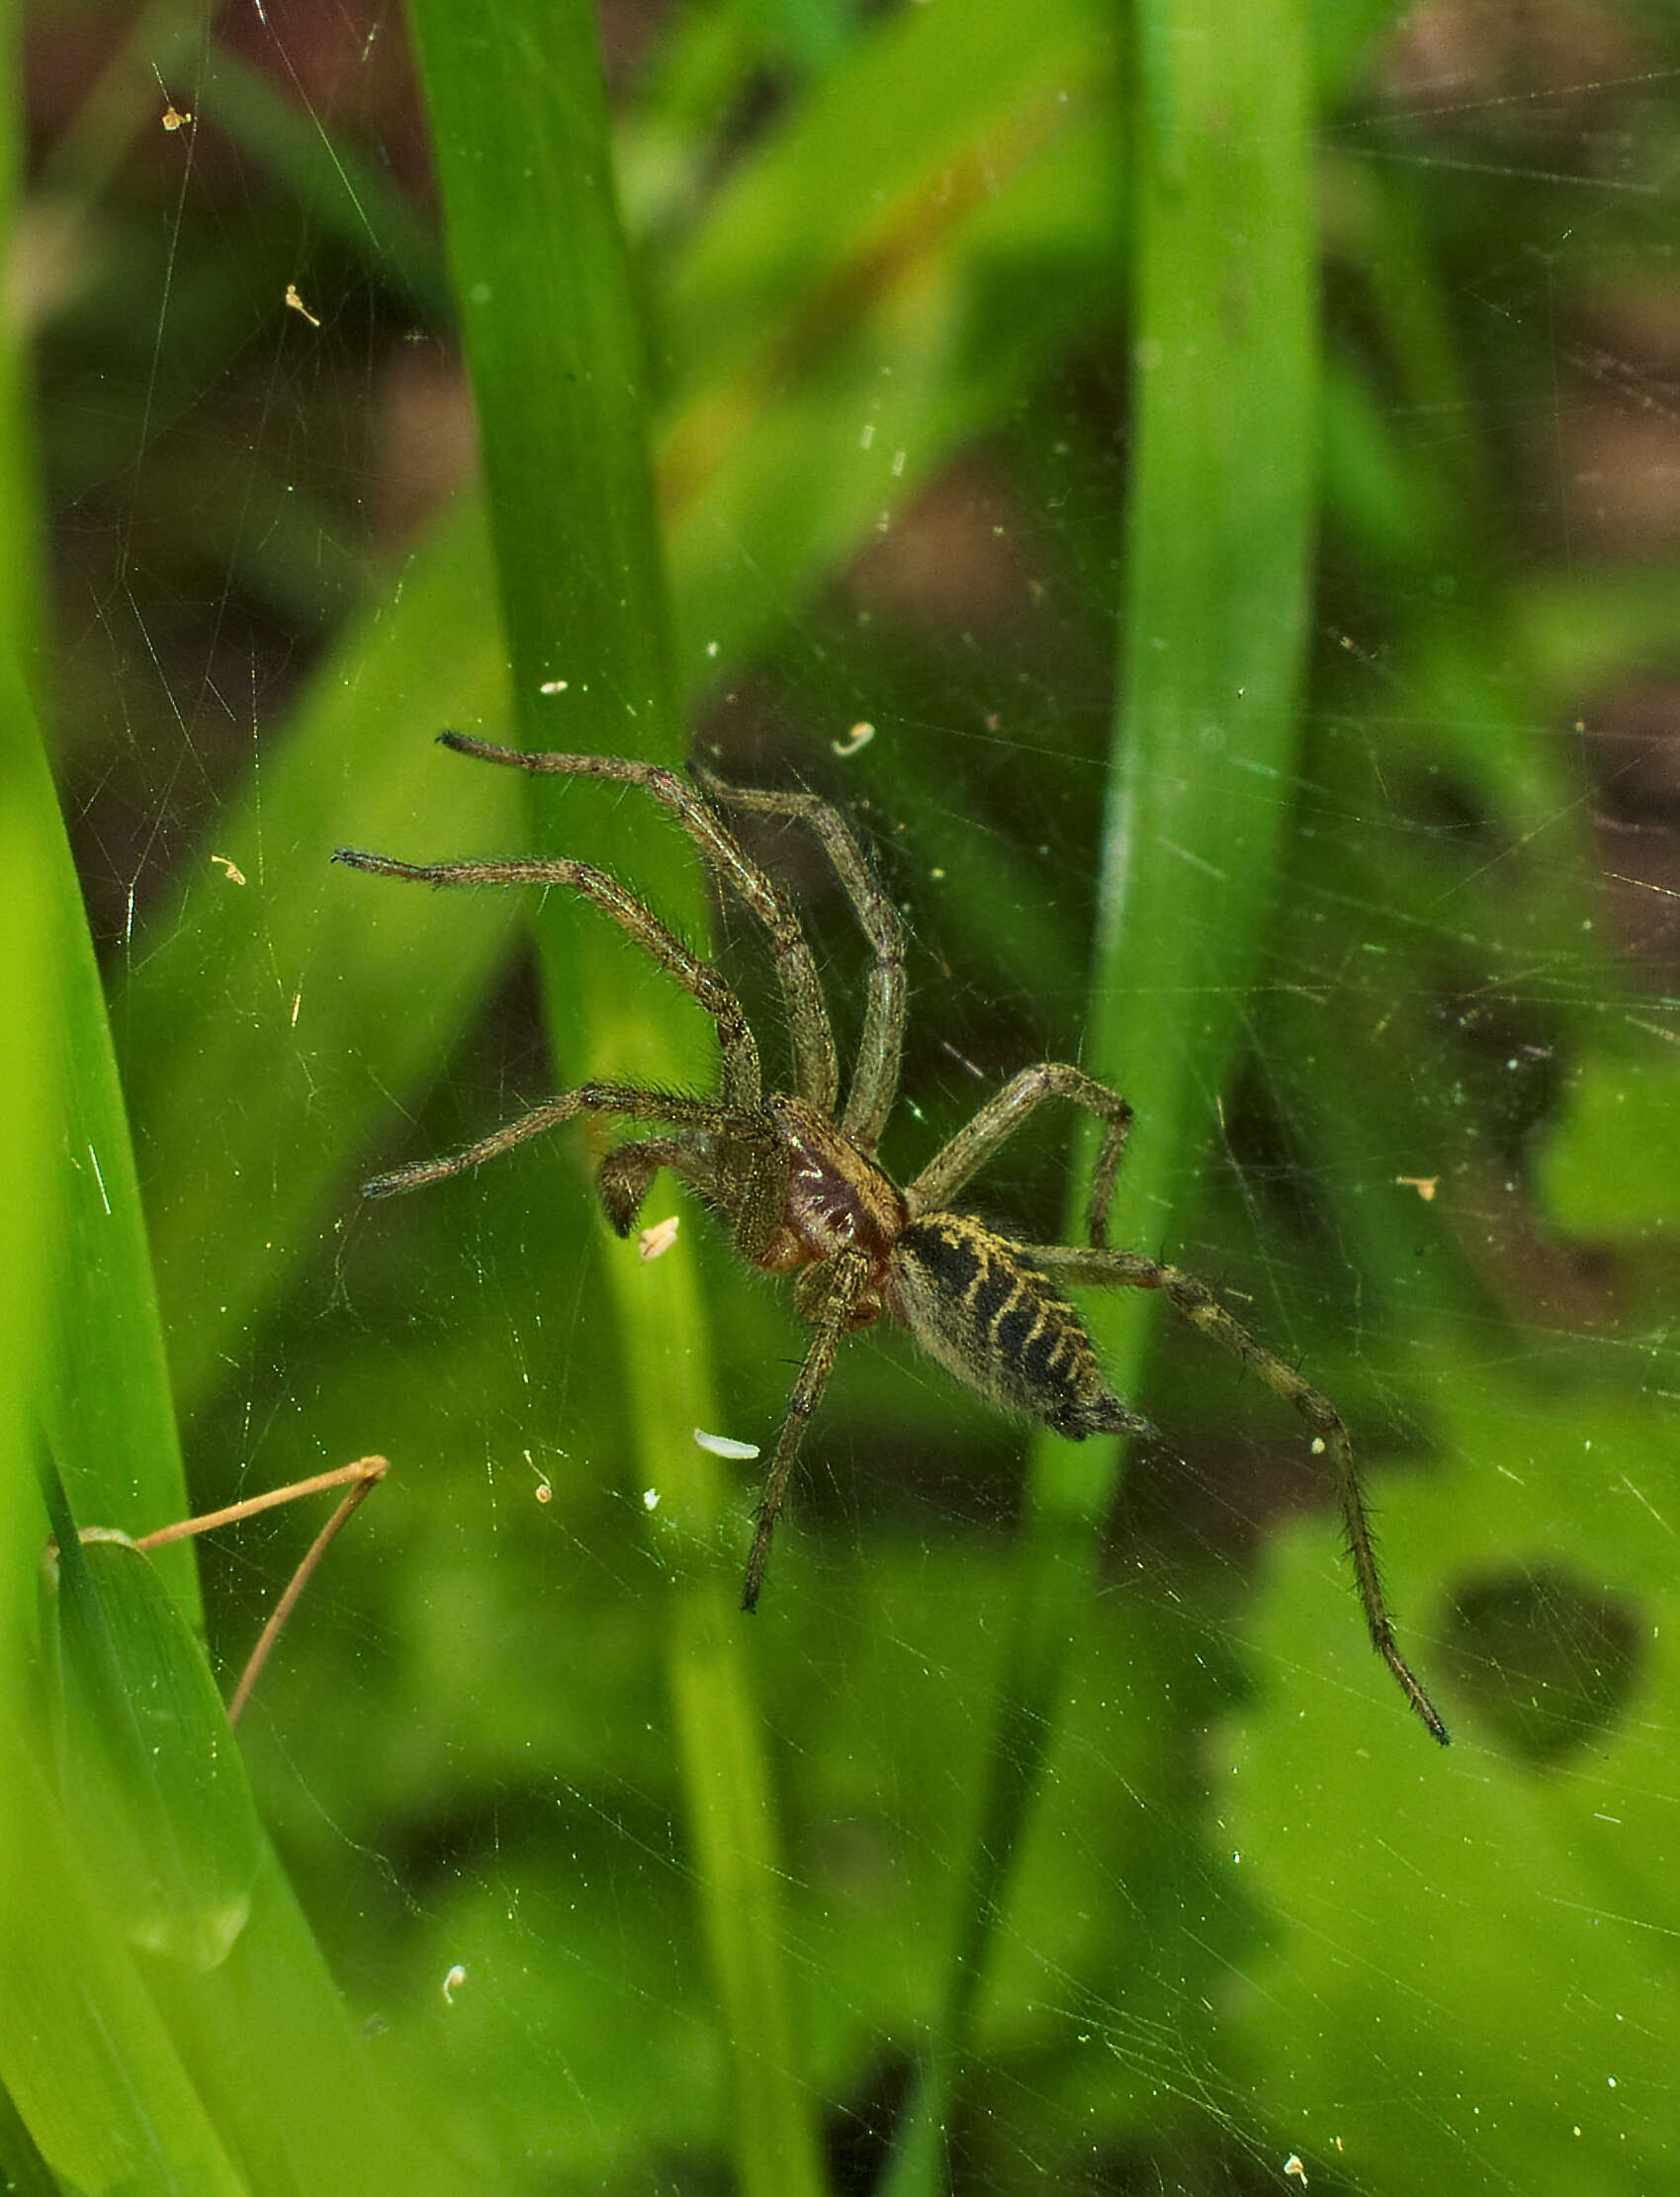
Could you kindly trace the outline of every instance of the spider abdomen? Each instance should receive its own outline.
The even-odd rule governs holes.
[[[1150,1431],[1108,1391],[1093,1342],[1073,1305],[1017,1244],[967,1215],[934,1212],[908,1224],[894,1246],[884,1294],[889,1310],[907,1326],[922,1349],[962,1382],[999,1408],[1032,1418],[1075,1440],[1101,1430],[1141,1434]]]

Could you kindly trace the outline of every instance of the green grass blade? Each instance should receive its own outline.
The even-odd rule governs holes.
[[[174,1550],[167,1597],[148,1559],[106,1548],[96,1562],[133,1567],[102,1612],[69,1611],[61,1776],[71,1820],[49,1789],[39,1736],[21,1711],[44,1687],[40,1670],[31,1670],[6,1694],[4,1804],[0,1804],[0,1954],[9,1983],[0,2012],[0,2072],[39,2147],[76,2186],[106,2187],[127,2172],[146,2188],[216,2191],[243,2188],[229,2161],[309,2155],[312,2169],[299,2181],[255,2178],[263,2190],[370,2188],[365,2167],[346,2180],[343,2131],[383,2127],[374,2147],[386,2188],[412,2187],[424,2142],[390,2083],[355,2049],[348,2021],[302,1921],[272,1879],[247,1790],[176,1582],[194,1577]],[[80,1302],[68,1332],[80,1355],[55,1375],[74,1403],[51,1416],[64,1474],[96,1517],[137,1509],[146,1524],[182,1509],[159,1340],[139,1327],[149,1297],[138,1214],[120,1224],[123,1171],[100,1168],[113,1207],[102,1239],[64,1193],[37,1264]],[[94,1117],[104,1158],[127,1149],[120,1098],[97,1078],[107,1051],[86,932],[67,938],[68,913],[48,894],[60,954],[42,957],[55,984],[56,1032],[88,1033],[78,1081],[70,1042],[43,1049],[70,1098],[51,1150],[58,1156]],[[8,1507],[7,1578],[33,1588],[44,1529],[39,1502]],[[125,1240],[138,1240],[141,1258],[121,1325],[103,1314],[121,1277]],[[17,1489],[32,1424],[14,1411],[7,1493]],[[134,1491],[108,1486],[102,1441],[133,1461]],[[42,820],[48,882],[58,878],[56,809]],[[129,1937],[162,1962],[140,1975],[125,1947]],[[115,1435],[126,1397],[133,1405],[126,1450]],[[448,2167],[433,2160],[427,2186],[449,2182]],[[76,977],[89,972],[78,1022]]]
[[[62,2185],[47,2165],[10,2096],[0,2089],[0,2174],[4,2175],[9,2197],[61,2197]]]
[[[106,1907],[130,1944],[205,1972],[224,1961],[247,1920],[261,1835],[244,1770],[228,1741],[225,1717],[201,1646],[181,1624],[148,1557],[126,1541],[97,1540],[83,1546],[59,1525],[59,1791],[83,1852],[98,1853]]]
[[[833,324],[843,304],[833,293],[835,270],[848,266],[879,283],[928,235],[940,233],[1067,132],[1070,92],[1082,98],[1104,41],[1106,13],[1086,0],[1044,0],[1026,41],[1012,10],[910,10],[886,19],[763,145],[729,186],[676,272],[668,300],[679,393],[724,379],[731,362],[786,360],[818,326]]]
[[[8,1035],[0,1056],[0,1699],[18,1701],[35,1626],[34,1555],[41,1545],[43,1519],[37,1483],[37,1450],[48,1345],[47,1304],[55,1279],[47,1253],[54,1221],[55,1138],[59,1115],[55,1053],[49,1041],[56,907],[53,870],[42,857],[37,811],[41,774],[39,739],[30,691],[39,641],[39,580],[34,492],[36,474],[13,315],[0,322],[0,538],[8,547],[0,562],[0,862],[9,887],[0,897],[0,1025]],[[0,233],[15,234],[20,160],[15,37],[0,35]]]
[[[233,2167],[132,1955],[111,1927],[91,1877],[9,1704],[0,1730],[7,1760],[6,1802],[0,1810],[0,1959],[7,1980],[0,2020],[0,2062],[9,2093],[46,2161],[75,2189],[134,2188],[193,2197],[241,2197],[247,2186]]]
[[[11,980],[21,991],[11,1034],[23,1057],[20,1124],[49,1108],[49,1157],[30,1167],[30,1182],[10,1215],[33,1241],[11,1273],[35,1275],[44,1322],[44,1355],[27,1442],[44,1432],[80,1522],[138,1532],[184,1514],[184,1484],[134,1160],[98,971],[59,807],[20,668],[28,654],[13,633],[0,665],[0,788],[18,891],[13,919],[21,928]],[[6,1551],[29,1578],[44,1534],[34,1493],[25,1499],[27,1544]],[[198,1611],[191,1558],[177,1549],[162,1570],[188,1613]],[[22,614],[21,592],[9,607]]]
[[[186,1515],[185,1485],[136,1170],[101,985],[57,804],[42,756],[32,777],[31,802],[41,858],[51,881],[57,948],[53,1037],[63,1102],[64,1135],[58,1166],[56,1339],[46,1404],[47,1435],[79,1524],[117,1527],[134,1534]],[[196,1608],[193,1565],[183,1550],[160,1568],[190,1608]]]
[[[647,384],[616,211],[592,12],[579,4],[508,6],[469,19],[445,0],[417,0],[413,12],[484,448],[488,505],[513,676],[515,729],[523,744],[679,758],[686,745],[674,691],[650,465]],[[688,1430],[713,1423],[704,1321],[692,1272],[681,1251],[647,1270],[629,1252],[608,1261],[643,1485],[658,1492],[670,1682],[700,1899],[730,2065],[736,2165],[743,2189],[780,2197],[821,2186],[795,2042],[768,1782],[729,1551],[716,1531],[725,1505],[721,1474]],[[556,895],[539,923],[550,1022],[563,1075],[615,1073],[658,1085],[693,1081],[708,1051],[702,1019],[660,1001],[631,975],[624,941]],[[536,783],[531,790],[532,844],[581,855],[644,887],[672,842],[648,803],[606,801],[598,788]],[[658,884],[654,896],[698,926],[699,887],[688,862],[682,889]],[[486,767],[445,757],[453,774]]]
[[[21,1172],[17,1198],[7,1198],[7,1226],[18,1233],[17,1259],[7,1261],[7,1289],[30,1293],[11,1313],[25,1389],[20,1414],[5,1428],[16,1507],[7,1518],[6,1563],[29,1582],[44,1534],[30,1450],[44,1431],[81,1519],[138,1530],[181,1513],[183,1482],[130,1135],[82,903],[29,687],[39,656],[36,476],[13,317],[0,341],[0,518],[6,549],[0,580],[0,811],[14,889],[6,920],[17,931],[7,942],[8,1057],[16,1061],[18,1114],[8,1113],[7,1143]],[[16,195],[15,85],[0,85],[8,140],[0,153],[0,189],[9,213]],[[180,1552],[164,1571],[186,1609],[196,1612],[193,1566]]]
[[[1184,1220],[1239,1033],[1283,840],[1284,796],[1296,747],[1314,487],[1316,308],[1309,163],[1309,51],[1298,0],[1269,0],[1236,16],[1198,0],[1150,9],[1140,44],[1156,70],[1137,110],[1134,354],[1140,363],[1114,750],[1086,1064],[1129,1095],[1138,1116],[1114,1209],[1114,1241],[1170,1245]],[[1026,1819],[1054,1742],[1068,1657],[1089,1602],[1101,1533],[1117,1481],[1114,1446],[1039,1440],[1033,1450],[1021,1578],[963,1909],[925,2091],[889,2186],[896,2197],[943,2186],[942,2144]],[[1089,1307],[1118,1393],[1136,1393],[1153,1300],[1117,1296]]]
[[[262,1834],[247,1778],[200,1643],[183,1622],[144,1552],[108,1540],[79,1544],[58,1502],[56,1735],[63,1821],[52,1828],[54,1866],[67,1869],[60,1907],[48,1910],[66,1972],[80,1979],[99,2018],[71,2011],[46,2067],[34,2065],[32,2039],[12,2039],[5,2065],[25,2089],[30,2126],[48,2150],[59,2122],[114,2132],[125,2157],[165,2159],[181,2178],[155,2187],[219,2188],[223,2155],[244,2188],[271,2197],[455,2189],[455,2168],[417,2113],[401,2068],[358,2036]],[[125,2049],[127,2094],[116,2109],[98,2101],[105,2070],[80,2034],[106,2024],[133,2029]],[[82,1860],[97,1896],[77,1894],[75,1869]],[[12,1918],[23,1961],[32,1957],[23,1918]],[[141,1957],[133,1977],[124,1955]]]

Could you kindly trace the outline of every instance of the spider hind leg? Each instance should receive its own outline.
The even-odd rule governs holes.
[[[1183,1317],[1227,1351],[1272,1391],[1295,1409],[1314,1437],[1314,1447],[1329,1462],[1343,1518],[1346,1538],[1371,1642],[1417,1715],[1440,1745],[1450,1744],[1450,1733],[1434,1704],[1400,1652],[1388,1614],[1359,1473],[1347,1428],[1332,1402],[1238,1323],[1200,1280],[1179,1269],[1140,1254],[1116,1250],[1049,1245],[1028,1247],[1025,1256],[1063,1282],[1101,1286],[1124,1286],[1162,1290]]]

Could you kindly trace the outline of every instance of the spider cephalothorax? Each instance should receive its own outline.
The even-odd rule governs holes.
[[[1099,1432],[1153,1440],[1153,1430],[1108,1391],[1095,1346],[1061,1284],[1154,1288],[1298,1411],[1331,1458],[1371,1641],[1434,1737],[1445,1743],[1447,1728],[1397,1649],[1388,1621],[1347,1430],[1331,1403],[1247,1332],[1192,1274],[1147,1257],[1106,1246],[1107,1213],[1131,1111],[1121,1097],[1071,1064],[1047,1062],[1021,1070],[904,1186],[895,1186],[873,1154],[897,1096],[905,1009],[903,925],[840,812],[811,794],[757,792],[625,758],[516,751],[449,732],[441,740],[456,750],[534,772],[595,777],[642,787],[674,815],[714,871],[766,929],[786,1010],[796,1092],[764,1093],[756,1044],[734,990],[607,873],[567,857],[413,864],[346,848],[334,857],[356,868],[438,885],[562,885],[593,903],[634,938],[712,1015],[722,1056],[718,1097],[700,1099],[622,1085],[586,1084],[548,1101],[462,1152],[384,1175],[365,1186],[373,1197],[420,1186],[472,1168],[550,1128],[591,1112],[661,1128],[618,1145],[602,1163],[598,1186],[611,1225],[627,1236],[657,1172],[668,1167],[730,1225],[741,1257],[771,1274],[793,1276],[796,1306],[814,1330],[770,1463],[743,1594],[747,1609],[756,1602],[793,1464],[844,1335],[890,1314],[945,1369],[994,1405],[1078,1440]],[[1023,1245],[951,1208],[949,1202],[1038,1103],[1058,1097],[1093,1114],[1105,1129],[1087,1215],[1088,1246]],[[859,1054],[841,1106],[839,1064],[816,963],[791,905],[722,820],[727,809],[800,820],[820,840],[873,949]]]

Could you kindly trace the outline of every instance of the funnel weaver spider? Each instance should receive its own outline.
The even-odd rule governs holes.
[[[1330,1460],[1371,1642],[1433,1737],[1446,1744],[1447,1727],[1398,1650],[1386,1609],[1349,1435],[1332,1403],[1245,1330],[1200,1281],[1169,1264],[1106,1245],[1107,1213],[1132,1110],[1121,1097],[1075,1066],[1049,1061],[1019,1070],[902,1189],[877,1165],[873,1154],[897,1097],[906,1006],[903,925],[842,815],[817,796],[734,788],[700,767],[688,775],[631,758],[513,750],[449,731],[441,743],[461,753],[538,773],[596,778],[645,789],[686,831],[718,880],[760,923],[772,949],[788,1020],[795,1092],[763,1092],[757,1045],[734,990],[620,884],[597,868],[565,857],[415,864],[344,847],[333,858],[361,870],[440,886],[563,886],[593,904],[633,938],[713,1017],[721,1059],[719,1095],[705,1098],[590,1082],[555,1098],[462,1151],[377,1177],[364,1190],[376,1198],[445,1180],[581,1115],[596,1113],[661,1129],[616,1145],[599,1169],[598,1191],[614,1231],[626,1237],[657,1172],[668,1167],[731,1226],[740,1256],[771,1275],[792,1275],[796,1306],[813,1331],[767,1472],[742,1601],[754,1608],[795,1459],[844,1336],[891,1314],[933,1361],[1000,1410],[1042,1423],[1073,1441],[1104,1432],[1153,1442],[1160,1438],[1108,1390],[1092,1341],[1061,1285],[1153,1288],[1299,1413]],[[950,1201],[1041,1101],[1055,1098],[1086,1110],[1104,1126],[1087,1215],[1088,1246],[1020,1244],[950,1208]],[[821,842],[872,950],[862,1037],[841,1107],[840,1066],[815,961],[791,903],[728,828],[726,811],[800,821]]]

